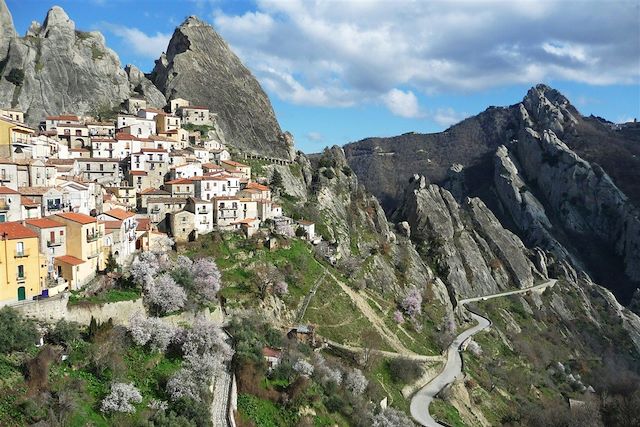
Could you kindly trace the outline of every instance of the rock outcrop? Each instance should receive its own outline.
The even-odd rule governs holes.
[[[3,61],[6,57],[9,48],[9,44],[11,40],[17,36],[13,22],[12,17],[4,1],[5,0],[1,0],[0,3],[0,61]],[[1,66],[0,71],[1,73]]]
[[[290,141],[284,136],[276,119],[270,101],[255,78],[212,27],[194,16],[188,18],[175,30],[166,52],[156,62],[151,78],[155,85],[163,92],[167,99],[184,98],[198,105],[205,105],[215,114],[229,144],[243,150],[259,154],[283,158],[292,158]]]
[[[416,175],[411,181],[405,195],[405,199],[393,216],[394,221],[406,220],[411,226],[411,234],[425,249],[434,263],[442,263],[440,270],[457,296],[464,297],[493,294],[510,288],[520,288],[532,286],[535,278],[542,276],[528,258],[532,255],[516,235],[505,229],[481,200],[477,198],[468,198],[460,205],[450,192],[436,185],[428,183],[425,177]]]
[[[105,40],[101,33],[77,31],[75,24],[60,7],[55,6],[49,11],[43,24],[33,23],[25,37],[17,37],[10,24],[11,17],[3,0],[0,0],[0,19],[2,23],[2,33],[0,37],[0,55],[6,51],[6,57],[0,70],[0,96],[8,106],[23,109],[26,113],[26,121],[35,126],[44,116],[65,113],[87,113],[97,109],[120,109],[121,103],[133,93],[136,87],[144,87],[139,93],[147,96],[151,106],[163,107],[164,102],[152,88],[143,76],[136,75],[135,85],[130,81],[126,72],[121,68],[118,56],[105,45]]]

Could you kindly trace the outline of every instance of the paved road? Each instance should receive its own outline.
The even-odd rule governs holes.
[[[448,348],[447,353],[447,361],[442,372],[424,387],[415,394],[411,401],[410,410],[412,417],[420,424],[427,427],[442,426],[432,418],[429,412],[429,406],[437,394],[449,384],[453,382],[462,372],[462,360],[459,352],[461,347],[466,340],[477,333],[489,327],[491,323],[490,320],[470,311],[469,312],[472,318],[477,322],[476,326],[466,330],[457,336]],[[547,288],[555,285],[557,279],[552,279],[544,283],[532,287],[490,295],[465,299],[458,301],[459,306],[463,308],[465,304],[473,302],[482,301],[516,294],[520,294],[529,292],[542,291]]]

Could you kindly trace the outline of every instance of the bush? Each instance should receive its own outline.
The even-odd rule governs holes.
[[[354,369],[348,373],[345,379],[345,387],[355,395],[361,395],[367,389],[368,381],[362,372],[358,369]]]
[[[329,169],[327,168],[322,171],[323,176],[327,177],[326,178],[331,180],[332,179],[336,176],[334,171],[332,170],[334,169]]]
[[[49,331],[47,338],[53,344],[69,346],[73,342],[80,339],[80,328],[78,324],[74,322],[68,322],[64,319],[60,319],[56,324],[53,330]]]
[[[23,351],[35,344],[38,337],[38,333],[34,321],[23,318],[17,311],[9,307],[0,308],[0,353],[9,353],[13,351]]]
[[[21,86],[23,84],[25,75],[24,71],[21,69],[14,68],[10,70],[10,71],[5,78],[6,78],[6,80],[17,86]]]
[[[418,378],[422,371],[417,362],[409,359],[400,358],[396,358],[389,361],[389,371],[394,382],[409,383]]]

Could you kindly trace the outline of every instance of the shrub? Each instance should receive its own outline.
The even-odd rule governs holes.
[[[25,319],[16,311],[9,307],[5,307],[0,310],[0,353],[9,353],[13,351],[23,351],[32,346],[35,345],[38,335],[35,323],[31,320]]]
[[[389,361],[389,370],[392,380],[396,382],[409,383],[418,378],[422,372],[420,367],[417,362],[409,359],[400,358],[396,358]]]
[[[21,86],[23,84],[25,75],[24,71],[21,69],[14,68],[10,70],[10,71],[5,78],[6,78],[6,80],[17,86]]]
[[[409,427],[415,425],[412,420],[408,418],[406,414],[392,407],[388,407],[383,411],[373,417],[371,425],[374,427]]]
[[[135,408],[132,403],[140,403],[142,400],[142,396],[137,388],[133,384],[121,383],[113,383],[111,386],[111,392],[101,401],[101,412],[112,412],[135,413]]]
[[[323,176],[330,180],[336,177],[335,172],[331,169],[327,168],[322,171]]]
[[[80,338],[80,328],[78,324],[74,322],[68,322],[64,319],[60,319],[56,324],[53,330],[49,331],[47,338],[51,343],[59,345],[63,345],[67,346]]]
[[[282,188],[283,186],[283,179],[281,174],[276,168],[273,173],[270,182],[272,188]]]
[[[275,283],[273,287],[273,290],[275,294],[279,296],[283,296],[288,294],[288,284],[284,281],[280,281],[276,283]]]

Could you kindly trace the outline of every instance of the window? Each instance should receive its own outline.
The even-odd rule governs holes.
[[[102,171],[104,170],[104,166],[103,164],[99,164],[99,170]]]
[[[17,275],[18,279],[24,279],[25,277],[24,265],[18,265],[17,268]]]
[[[90,165],[88,162],[86,165],[86,170],[89,171],[90,171]]]

